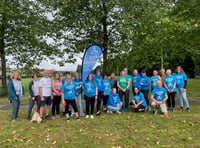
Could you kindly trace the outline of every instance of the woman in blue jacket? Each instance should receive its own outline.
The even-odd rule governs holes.
[[[21,80],[20,79],[19,73],[18,72],[14,72],[11,77],[11,78],[8,83],[8,98],[13,107],[12,108],[12,122],[14,122],[18,119],[18,115],[21,99],[22,99],[24,95],[24,91]]]
[[[176,78],[176,82],[177,92],[178,98],[180,105],[180,109],[183,110],[183,100],[185,103],[185,105],[188,112],[190,112],[190,108],[188,100],[186,94],[187,81],[187,77],[185,73],[182,68],[183,67],[178,66],[176,69],[176,74],[174,75]]]
[[[110,95],[108,100],[107,105],[108,108],[107,113],[110,113],[115,112],[120,114],[121,112],[118,111],[121,109],[123,103],[122,103],[118,93],[117,92],[116,88],[113,88],[113,90]]]
[[[107,109],[107,103],[110,93],[111,89],[111,85],[109,80],[107,78],[107,74],[104,74],[103,79],[103,90],[104,88],[103,95],[103,110],[106,111]]]
[[[140,92],[139,88],[135,87],[134,90],[132,98],[132,105],[134,105],[134,112],[144,112],[147,106],[146,101],[144,97],[143,93]]]
[[[149,94],[150,80],[148,76],[147,76],[145,71],[144,69],[141,73],[141,83],[140,81],[141,87],[141,91],[143,94],[145,98],[147,105],[147,106],[149,110],[150,111],[151,111],[151,107],[149,105],[148,92]]]

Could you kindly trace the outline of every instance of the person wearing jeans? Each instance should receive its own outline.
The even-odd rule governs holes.
[[[187,77],[182,68],[183,67],[178,66],[176,69],[176,74],[174,76],[176,77],[176,81],[177,93],[180,106],[181,111],[182,110],[184,109],[183,102],[184,101],[186,108],[187,111],[190,112],[190,108],[186,93],[187,79]]]
[[[83,88],[85,89],[85,93],[86,107],[86,118],[90,118],[89,117],[92,119],[95,117],[93,116],[94,110],[94,103],[96,98],[97,100],[98,96],[98,86],[96,82],[94,81],[92,73],[91,75],[90,73],[87,79],[85,83],[84,81]],[[90,113],[90,109],[91,107],[91,111]]]
[[[164,79],[164,87],[166,88],[168,96],[167,102],[168,108],[169,111],[174,112],[175,112],[174,107],[175,109],[175,102],[176,86],[176,79],[175,77],[171,75],[171,71],[169,68],[166,72],[167,75]]]
[[[111,85],[109,80],[107,78],[107,74],[104,74],[103,79],[103,84],[104,88],[103,95],[103,110],[106,111],[107,111],[107,103],[110,93],[111,89]]]
[[[29,86],[29,96],[30,94],[29,102],[29,106],[28,111],[27,120],[30,120],[31,118],[31,114],[33,107],[36,102],[37,106],[37,112],[39,113],[41,102],[40,104],[39,91],[39,82],[37,76],[37,74],[35,74],[33,75],[33,79],[30,83]]]
[[[128,87],[129,89],[130,83],[129,79],[125,76],[125,72],[123,71],[121,71],[120,76],[119,76],[117,81],[117,85],[119,89],[119,95],[122,102],[123,102],[124,99],[124,104],[122,109],[121,107],[121,111],[124,107],[124,111],[127,112],[128,110],[129,98],[128,94],[129,96],[129,91],[127,91]]]
[[[150,80],[148,76],[146,74],[145,70],[142,70],[141,75],[141,80],[140,85],[141,83],[141,91],[143,94],[145,98],[147,105],[149,111],[151,111],[151,109],[148,97],[149,90],[150,84]]]
[[[14,72],[11,77],[11,78],[8,83],[8,98],[10,102],[11,104],[12,102],[12,117],[11,115],[12,122],[14,122],[18,119],[18,115],[20,103],[22,98],[23,98],[24,94],[24,90],[21,82],[20,77],[18,72]]]
[[[74,78],[74,80],[73,80],[75,84],[76,87],[79,87],[78,89],[75,89],[75,92],[76,96],[75,97],[76,103],[79,107],[79,114],[80,116],[84,116],[83,108],[82,99],[82,88],[80,87],[78,86],[82,85],[81,79],[80,78],[79,73],[75,73]],[[74,115],[74,111],[72,108],[72,115]]]

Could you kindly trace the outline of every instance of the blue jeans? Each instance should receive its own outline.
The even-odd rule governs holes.
[[[123,103],[121,101],[120,103],[120,107],[118,108],[119,107],[115,107],[108,105],[110,106],[107,106],[108,109],[112,111],[119,111],[121,108]]]
[[[186,91],[184,92],[182,92],[183,88],[177,88],[177,93],[180,106],[181,107],[183,107],[183,100],[184,102],[186,107],[189,108],[189,103],[186,95]]]
[[[11,119],[14,120],[16,120],[18,117],[19,108],[20,104],[20,100],[18,99],[16,100],[12,100],[12,115]]]
[[[82,97],[80,93],[77,97],[77,94],[75,97],[76,103],[79,108],[79,112],[80,116],[84,116],[83,107],[82,101]],[[72,107],[72,116],[74,113],[74,111]]]

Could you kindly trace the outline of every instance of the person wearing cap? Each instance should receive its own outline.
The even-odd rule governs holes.
[[[145,98],[147,105],[148,110],[151,111],[151,109],[149,101],[148,96],[150,85],[150,80],[148,76],[146,75],[146,71],[144,70],[142,70],[141,75],[141,82],[140,83],[141,87],[141,91],[143,94]]]
[[[152,102],[151,105],[153,109],[153,115],[155,116],[157,113],[157,109],[156,111],[157,106],[159,106],[161,110],[162,113],[167,117],[168,115],[166,103],[165,103],[168,98],[167,92],[165,88],[162,87],[162,83],[160,80],[156,82],[157,87],[154,89],[151,95]]]
[[[64,84],[68,75],[70,75],[70,72],[66,71],[65,74],[65,78],[64,78],[60,81],[62,81],[62,84]]]
[[[141,83],[140,85],[141,78],[140,74],[139,74],[137,69],[134,69],[133,73],[132,82],[132,92],[134,92],[134,88],[137,87],[140,91],[141,89]]]
[[[157,70],[154,70],[153,72],[153,76],[151,78],[151,89],[153,92],[153,89],[157,87],[156,84],[157,81],[160,80],[161,80],[161,78],[158,74]]]

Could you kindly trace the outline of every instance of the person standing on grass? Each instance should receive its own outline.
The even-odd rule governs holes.
[[[146,101],[144,97],[143,93],[140,92],[139,88],[135,87],[133,93],[131,105],[134,105],[134,112],[144,112],[147,106]]]
[[[153,92],[153,89],[157,87],[156,84],[157,81],[160,80],[161,80],[161,78],[158,74],[157,70],[154,70],[153,72],[153,76],[151,78],[151,89]]]
[[[190,112],[190,108],[188,100],[186,94],[187,81],[187,77],[181,66],[178,66],[176,69],[176,74],[174,76],[176,77],[176,81],[177,93],[180,106],[180,109],[183,110],[183,100],[184,100],[187,111]]]
[[[98,86],[96,82],[95,80],[94,82],[93,76],[94,75],[90,74],[89,75],[86,82],[83,85],[84,90],[85,88],[85,97],[84,95],[86,102],[86,118],[89,118],[89,116],[92,120],[94,117],[93,115],[94,111],[94,105],[95,99],[99,98],[98,97]],[[89,112],[89,111],[91,107],[91,112]]]
[[[119,89],[119,95],[122,102],[123,102],[124,99],[124,105],[122,106],[125,106],[120,109],[122,110],[123,108],[126,113],[128,110],[129,98],[127,89],[129,88],[130,84],[130,83],[129,79],[125,76],[125,72],[123,71],[121,71],[120,76],[119,76],[117,81],[117,85]]]
[[[168,106],[168,110],[172,112],[175,112],[174,107],[175,109],[175,102],[176,86],[176,79],[175,77],[171,75],[171,71],[169,68],[166,72],[167,75],[164,79],[164,87],[166,88],[168,96],[167,102]]]
[[[81,87],[77,89],[75,89],[75,91],[76,97],[75,95],[76,104],[78,104],[79,108],[79,113],[81,117],[84,116],[83,108],[82,99],[82,88]],[[74,80],[73,80],[76,87],[80,87],[79,86],[82,85],[82,83],[80,78],[79,73],[76,72],[74,76]],[[74,115],[74,111],[72,108],[72,115]]]
[[[41,102],[39,96],[39,83],[38,79],[37,74],[34,74],[32,78],[34,79],[29,83],[29,93],[30,97],[29,100],[29,104],[28,113],[27,120],[30,120],[31,118],[31,114],[33,107],[36,101],[37,105],[37,112],[39,113]]]
[[[118,88],[117,85],[117,81],[115,77],[115,73],[111,73],[111,80],[110,78],[111,89],[116,88],[117,89]]]
[[[130,87],[131,82],[132,80],[132,76],[128,74],[128,69],[126,68],[124,68],[125,75],[129,81],[129,88],[128,86],[127,91],[128,95],[127,93],[128,97],[128,101],[129,101]]]
[[[164,79],[166,76],[165,69],[161,69],[160,71],[160,75],[162,83],[163,88],[164,86]]]
[[[101,75],[100,70],[97,70],[95,75],[94,78],[95,81],[98,87],[98,94],[97,105],[96,109],[97,107],[97,112],[96,114],[98,117],[101,113],[100,109],[101,105],[101,99],[103,99],[103,89],[104,91],[103,84],[103,79]]]
[[[147,105],[148,110],[151,111],[151,109],[148,97],[149,90],[150,84],[150,80],[148,76],[146,74],[145,70],[142,70],[141,75],[141,82],[140,83],[141,87],[141,91],[143,94],[145,98]]]
[[[166,117],[168,116],[167,107],[165,102],[168,98],[166,89],[162,87],[162,83],[160,80],[156,82],[157,86],[153,91],[151,95],[152,102],[151,105],[153,109],[153,115],[155,116],[157,113],[157,109],[156,111],[157,105],[160,107],[161,111]]]
[[[134,69],[133,73],[132,82],[132,92],[134,92],[134,88],[137,87],[140,91],[141,89],[141,83],[140,85],[141,78],[140,74],[139,74],[137,69]]]
[[[63,104],[65,107],[65,112],[67,120],[68,123],[70,121],[69,114],[69,105],[71,105],[75,113],[76,119],[78,122],[80,119],[78,113],[78,111],[75,98],[75,89],[80,89],[78,88],[83,87],[81,85],[76,87],[76,86],[72,80],[71,76],[69,74],[66,78],[65,82],[62,86],[62,91],[61,89],[62,96],[62,100]]]
[[[44,73],[44,76],[41,80],[40,78],[39,88],[39,92],[41,101],[40,114],[41,119],[43,116],[43,111],[45,107],[46,104],[46,112],[45,119],[49,120],[50,119],[49,117],[49,113],[51,105],[51,79],[49,78],[49,74],[50,74],[49,70],[44,70],[43,75]]]
[[[8,98],[10,102],[11,104],[12,102],[12,117],[11,115],[12,122],[15,122],[18,118],[19,109],[21,100],[23,98],[24,94],[24,88],[23,88],[21,80],[18,72],[13,72],[13,75],[12,73],[11,78],[8,83]]]
[[[108,107],[107,113],[113,114],[111,113],[115,112],[119,114],[121,114],[120,110],[122,106],[123,103],[122,103],[118,93],[117,92],[116,88],[113,88],[111,94],[110,93],[109,98],[107,102],[107,109]]]
[[[62,83],[60,79],[60,75],[59,73],[55,73],[54,76],[54,80],[52,80],[52,85],[51,83],[52,89],[52,98],[53,96],[52,100],[53,98],[52,111],[52,119],[55,120],[56,118],[60,118],[60,107],[61,97],[61,93]]]
[[[111,89],[111,85],[109,80],[107,78],[107,74],[104,74],[103,79],[103,89],[104,87],[103,96],[103,110],[106,111],[107,109],[107,103],[110,93]]]

